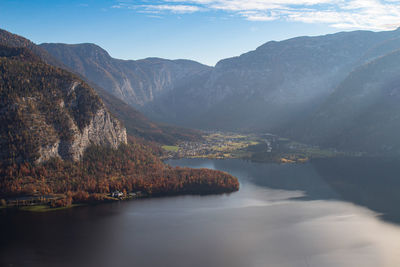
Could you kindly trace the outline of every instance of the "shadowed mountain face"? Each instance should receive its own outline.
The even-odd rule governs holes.
[[[335,88],[359,62],[360,58],[364,58],[366,53],[381,43],[400,35],[400,32],[386,32],[378,33],[358,31],[315,37],[301,37],[279,42],[270,42],[261,46],[254,51],[244,54],[239,57],[223,60],[217,64],[210,78],[206,84],[206,91],[214,90],[216,96],[212,98],[215,103],[211,109],[205,114],[204,119],[215,118],[212,126],[217,126],[219,121],[228,121],[223,125],[226,129],[231,127],[240,128],[250,127],[272,131],[277,131],[286,125],[303,117],[313,110],[323,99],[333,92]],[[247,119],[229,122],[228,118],[234,114],[245,115]]]
[[[150,120],[140,112],[128,104],[119,99],[98,86],[93,85],[93,87],[101,98],[106,106],[112,114],[115,114],[124,124],[129,134],[146,140],[168,145],[173,145],[183,140],[188,141],[194,141],[202,139],[202,135],[200,131],[168,125],[163,123],[156,123]]]
[[[400,141],[398,137],[400,130],[400,49],[363,65],[351,72],[330,96],[320,106],[318,110],[299,126],[291,129],[291,135],[310,143],[350,150],[373,152],[400,153]]]

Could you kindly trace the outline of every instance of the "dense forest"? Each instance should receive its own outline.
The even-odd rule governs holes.
[[[82,160],[78,162],[66,161],[55,158],[41,165],[36,165],[26,162],[19,164],[13,164],[6,166],[3,162],[0,166],[0,198],[16,196],[26,196],[57,194],[64,195],[59,201],[58,205],[68,205],[74,202],[102,201],[109,193],[115,190],[123,192],[131,192],[140,191],[149,196],[158,196],[182,194],[204,194],[232,192],[238,190],[239,184],[236,178],[224,172],[205,169],[173,168],[161,162],[150,147],[130,138],[129,144],[120,146],[118,150],[106,147],[94,146],[87,149]],[[157,149],[157,145],[153,149]]]

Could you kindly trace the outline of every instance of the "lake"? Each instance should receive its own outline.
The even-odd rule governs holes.
[[[107,266],[213,267],[252,267],[265,266],[292,267],[329,266],[400,267],[400,211],[399,182],[400,164],[397,160],[353,159],[320,160],[305,164],[269,164],[255,163],[238,160],[213,160],[184,159],[167,161],[170,165],[217,169],[231,173],[239,178],[241,185],[239,192],[222,195],[200,196],[184,196],[138,200],[81,207],[56,212],[38,213],[0,211],[0,266],[73,266],[98,267]]]

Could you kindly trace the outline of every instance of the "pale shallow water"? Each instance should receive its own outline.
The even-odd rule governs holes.
[[[149,199],[78,208],[60,212],[37,214],[8,212],[1,217],[0,266],[160,266],[164,267],[193,266],[221,266],[232,267],[285,266],[364,267],[400,267],[400,229],[394,222],[398,215],[394,212],[389,213],[387,222],[377,215],[390,200],[390,194],[385,194],[389,199],[375,206],[363,200],[370,192],[369,187],[374,186],[371,181],[360,184],[360,191],[354,185],[354,181],[347,186],[334,171],[330,178],[321,166],[310,164],[298,165],[259,164],[235,160],[175,160],[168,162],[172,165],[213,168],[228,171],[238,177],[241,183],[240,191],[229,195],[189,196]],[[350,194],[348,188],[355,188],[355,194]],[[359,174],[349,169],[350,174]]]

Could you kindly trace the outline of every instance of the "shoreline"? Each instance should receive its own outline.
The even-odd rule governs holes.
[[[237,192],[240,189],[233,191],[210,192],[208,193],[195,193],[197,192],[189,193],[181,193],[183,194],[175,193],[171,193],[151,195],[145,195],[138,197],[129,197],[117,198],[107,197],[102,200],[94,201],[82,202],[72,203],[71,205],[65,206],[55,207],[51,207],[50,203],[42,203],[27,205],[20,205],[18,206],[14,205],[0,206],[0,212],[3,210],[14,210],[28,212],[40,213],[57,211],[66,210],[78,207],[99,205],[103,204],[124,201],[131,201],[147,199],[164,198],[174,197],[181,196],[203,196],[218,195],[229,194]]]

